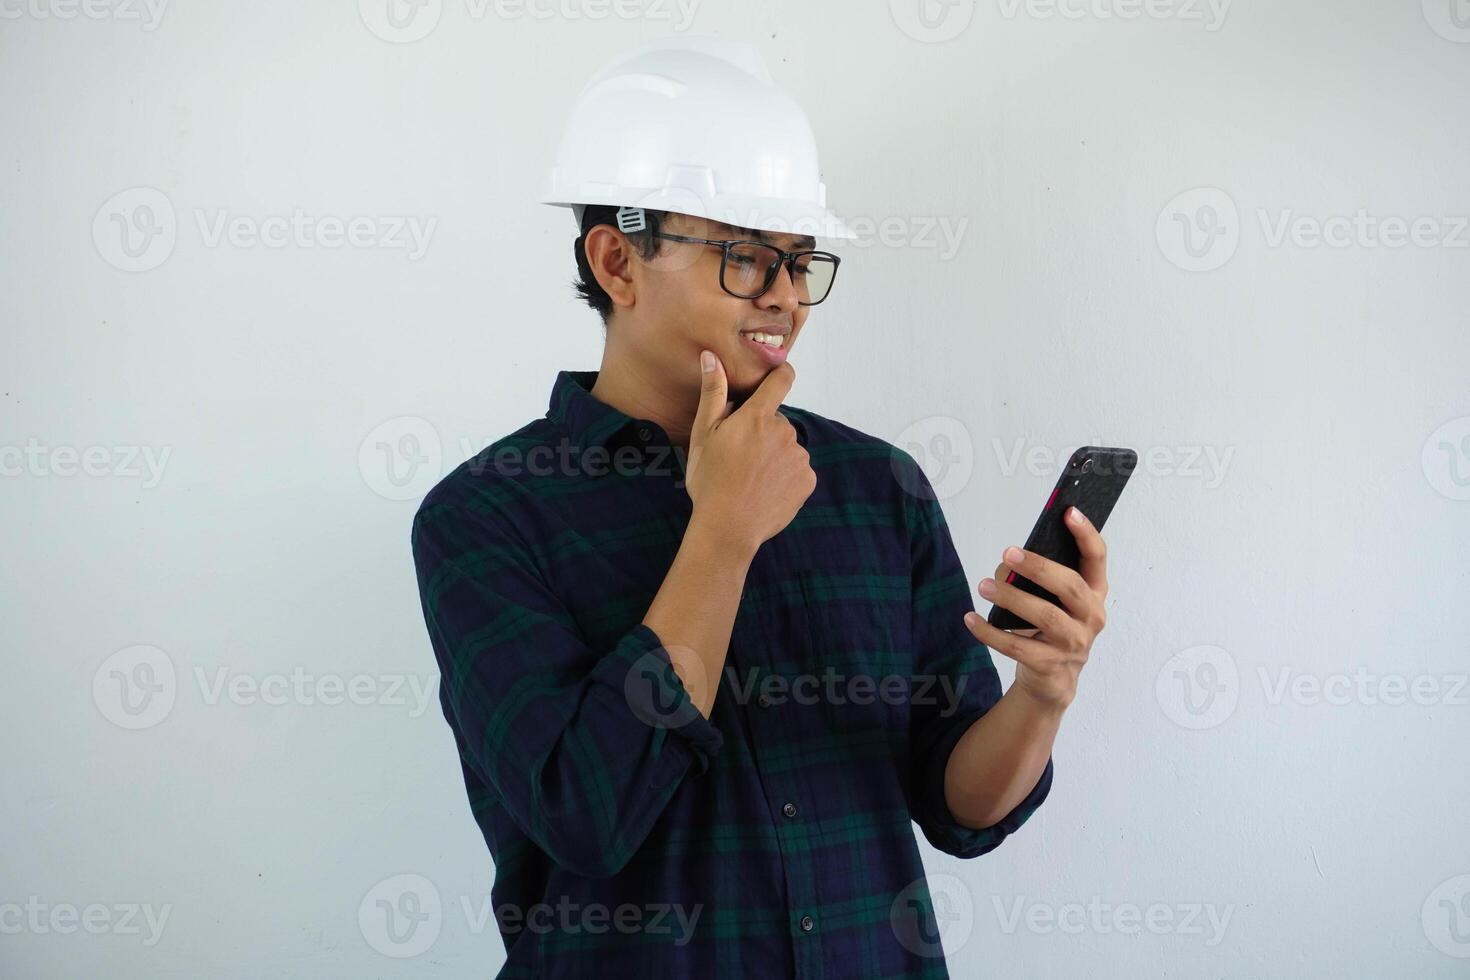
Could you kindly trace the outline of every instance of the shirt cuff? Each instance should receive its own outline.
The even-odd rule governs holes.
[[[928,804],[925,818],[918,821],[927,839],[936,849],[960,858],[977,857],[994,849],[1023,824],[1048,796],[1053,780],[1053,759],[1049,755],[1045,768],[1030,793],[1007,814],[990,827],[972,829],[959,823],[948,809],[944,789],[945,771],[954,748],[973,722],[982,716],[982,712],[957,721],[935,745],[926,764],[921,793],[927,797],[920,805]]]
[[[723,734],[698,709],[672,666],[672,662],[656,632],[641,622],[631,629],[618,646],[617,654],[623,663],[622,672],[626,679],[621,692],[635,715],[658,731],[671,733],[654,776],[659,785],[666,784],[687,772],[694,777],[703,774],[723,744]]]

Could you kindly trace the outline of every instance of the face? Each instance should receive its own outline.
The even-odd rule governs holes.
[[[628,269],[636,302],[619,313],[627,340],[638,347],[637,357],[665,377],[688,376],[696,387],[699,382],[699,350],[711,349],[724,364],[730,397],[738,403],[751,394],[770,371],[789,357],[811,307],[801,306],[789,269],[783,264],[769,290],[754,299],[742,299],[725,292],[719,284],[722,250],[715,246],[659,239],[660,253],[648,261],[635,256]],[[787,251],[814,247],[810,237],[773,232],[759,233],[684,214],[667,214],[660,228],[665,232],[714,240],[747,239],[762,241]],[[757,331],[777,340],[779,347],[761,343],[752,337]],[[727,281],[733,281],[735,270],[730,268]]]

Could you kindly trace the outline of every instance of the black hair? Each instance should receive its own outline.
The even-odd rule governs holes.
[[[600,315],[605,328],[608,324],[613,308],[612,299],[598,282],[588,262],[584,245],[585,234],[593,227],[599,224],[617,225],[616,215],[618,207],[610,205],[586,205],[581,222],[581,232],[574,242],[574,255],[579,277],[572,283],[576,294]],[[659,251],[661,240],[653,236],[659,231],[665,212],[645,209],[647,227],[641,231],[626,234],[644,259],[653,258]]]

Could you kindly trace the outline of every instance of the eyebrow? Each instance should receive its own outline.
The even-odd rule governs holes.
[[[774,245],[771,233],[763,230],[745,228],[728,225],[723,225],[738,234],[749,235]],[[814,249],[816,242],[815,238],[811,236],[801,236],[794,244],[792,250],[809,250]]]

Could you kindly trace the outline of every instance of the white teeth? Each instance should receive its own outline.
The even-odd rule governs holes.
[[[783,347],[785,338],[780,335],[773,335],[760,332],[752,332],[747,335],[759,343],[774,347],[779,349]]]

